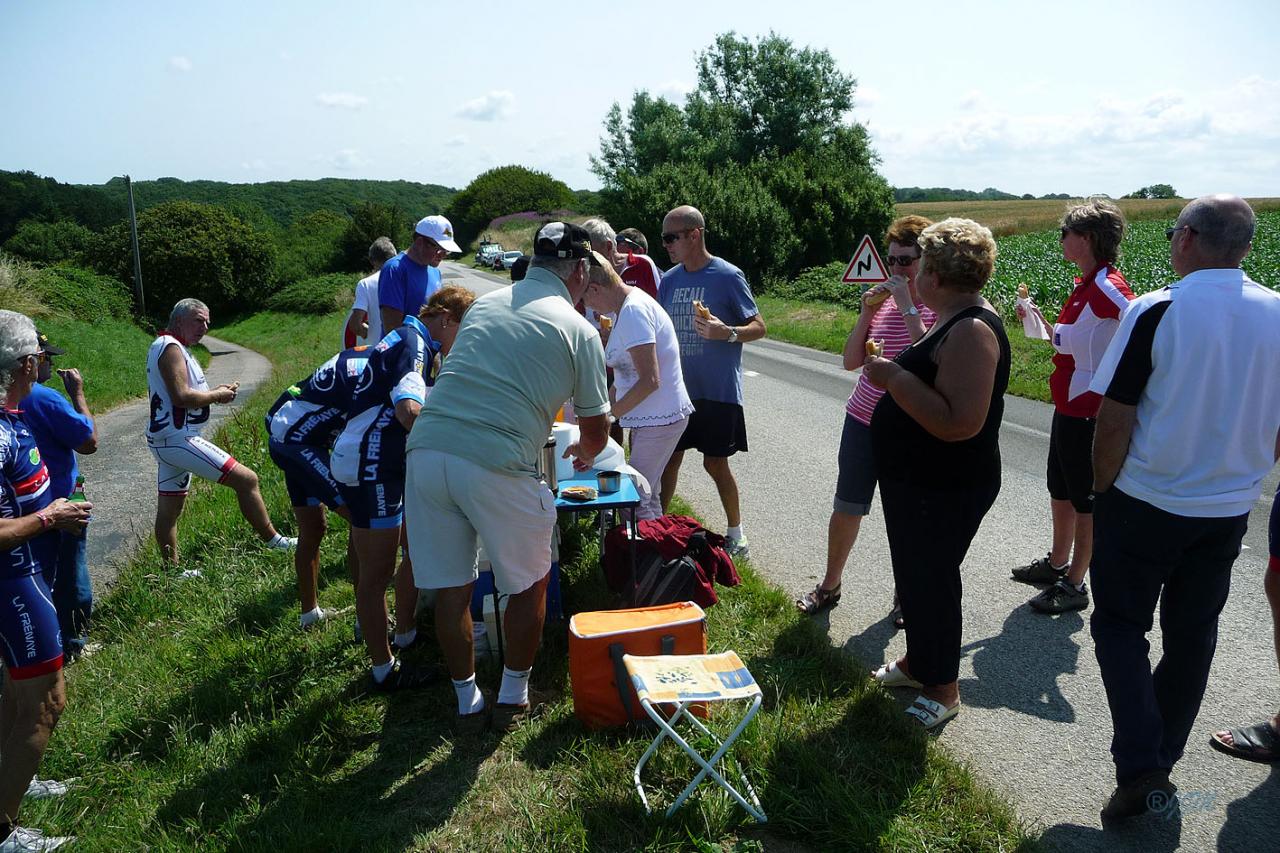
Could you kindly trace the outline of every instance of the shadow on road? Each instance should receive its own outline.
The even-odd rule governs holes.
[[[975,678],[961,679],[961,692],[967,705],[988,708],[1004,708],[1047,720],[1070,723],[1076,720],[1074,708],[1061,692],[1057,681],[1061,676],[1076,673],[1080,646],[1072,637],[1084,628],[1084,620],[1078,611],[1050,617],[1036,612],[1023,604],[1010,613],[998,634],[966,645],[962,649],[962,655],[971,655]]]
[[[1226,820],[1218,836],[1217,849],[1223,853],[1253,853],[1273,845],[1280,836],[1280,813],[1277,809],[1277,802],[1280,797],[1280,766],[1273,765],[1270,776],[1246,796],[1226,805]]]

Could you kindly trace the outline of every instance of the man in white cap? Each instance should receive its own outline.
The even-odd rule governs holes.
[[[441,277],[438,267],[447,253],[460,253],[461,249],[454,240],[454,231],[448,219],[440,215],[423,217],[416,225],[414,239],[408,250],[397,255],[383,265],[378,277],[378,296],[383,330],[394,330],[404,323],[406,315],[416,317],[423,304],[441,287]]]

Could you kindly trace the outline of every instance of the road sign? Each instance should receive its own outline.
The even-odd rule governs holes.
[[[864,235],[842,278],[842,282],[857,284],[878,284],[888,281],[889,275],[870,236]]]

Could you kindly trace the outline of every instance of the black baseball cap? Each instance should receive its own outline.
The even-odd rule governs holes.
[[[587,231],[579,225],[558,221],[545,224],[535,236],[533,254],[538,257],[554,257],[566,259],[589,259],[592,265],[599,265],[592,255],[590,237]]]
[[[38,352],[53,356],[61,355],[65,353],[64,349],[52,345],[47,337],[44,333],[37,330]]]

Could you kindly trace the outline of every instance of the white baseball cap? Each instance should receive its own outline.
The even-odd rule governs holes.
[[[462,251],[458,244],[454,241],[454,230],[449,220],[441,215],[432,215],[420,219],[415,227],[415,233],[430,238],[447,251],[453,253],[461,253]]]

